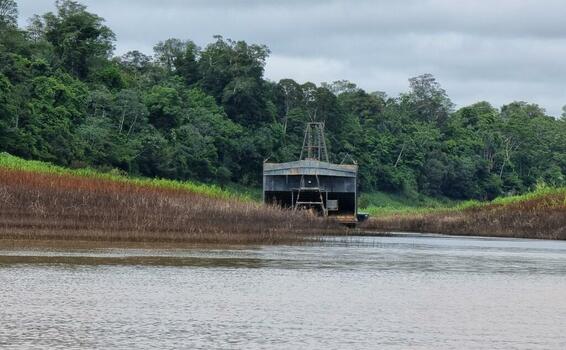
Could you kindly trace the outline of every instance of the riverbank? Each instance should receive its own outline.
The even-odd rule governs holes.
[[[451,208],[425,209],[418,209],[375,216],[362,225],[363,230],[382,232],[410,232],[435,233],[453,235],[467,235],[497,237],[531,238],[540,239],[566,240],[566,188],[542,188],[534,192],[525,195],[501,198],[489,203],[471,202],[463,203]]]
[[[27,245],[61,245],[62,241],[92,247],[134,243],[149,244],[199,244],[210,245],[300,243],[322,235],[345,235],[349,232],[337,224],[302,212],[295,212],[262,205],[253,190],[224,188],[213,185],[157,179],[131,178],[115,172],[105,173],[90,169],[69,169],[42,162],[25,160],[0,152],[0,238],[5,243],[12,241]],[[541,188],[534,192],[520,196],[500,198],[488,203],[474,202],[458,203],[424,197],[415,202],[399,196],[376,193],[363,195],[359,202],[368,204],[371,219],[359,226],[362,232],[405,232],[566,240],[566,189]]]
[[[15,157],[4,155],[0,160],[0,239],[18,241],[144,242],[165,243],[222,244],[264,244],[295,243],[328,233],[339,233],[345,230],[337,224],[302,212],[293,212],[267,206],[215,187],[167,180],[133,179],[118,175],[104,174],[91,170],[74,171],[39,162],[28,162]]]

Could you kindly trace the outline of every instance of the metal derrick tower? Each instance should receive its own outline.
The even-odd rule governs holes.
[[[306,124],[303,144],[298,160],[284,163],[270,163],[266,161],[263,168],[263,194],[265,203],[274,204],[295,210],[310,210],[322,216],[330,216],[342,223],[349,225],[357,224],[357,164],[331,164],[324,133],[325,123],[312,121]]]
[[[297,198],[293,208],[296,210],[302,207],[310,207],[319,208],[324,216],[328,216],[328,208],[326,207],[324,197],[328,197],[327,193],[321,187],[318,168],[316,170],[313,177],[302,174],[300,180],[300,185],[297,191]],[[320,122],[308,122],[305,131],[302,151],[300,156],[299,161],[315,161],[328,163],[329,161],[324,132],[324,123]]]
[[[299,160],[315,160],[320,161],[329,162],[328,154],[324,132],[324,122],[309,122],[306,127],[305,132],[302,150],[300,156]]]

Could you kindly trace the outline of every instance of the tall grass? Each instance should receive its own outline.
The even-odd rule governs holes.
[[[180,190],[184,190],[205,195],[211,197],[229,199],[238,199],[244,201],[250,201],[257,197],[257,192],[235,185],[228,187],[234,190],[220,188],[219,186],[188,181],[183,181],[155,178],[139,178],[129,177],[116,171],[104,172],[89,168],[71,169],[58,166],[45,162],[39,161],[27,160],[2,152],[0,155],[0,168],[41,173],[78,176],[87,178],[108,180],[142,186],[148,186],[158,188]]]
[[[562,203],[555,203],[557,196],[566,195],[566,187],[559,188],[547,186],[543,184],[537,186],[534,190],[525,194],[499,197],[491,201],[465,200],[467,201],[454,201],[446,199],[437,199],[424,196],[424,200],[416,201],[412,201],[400,195],[392,194],[380,195],[380,198],[385,198],[380,205],[373,205],[363,209],[373,216],[380,217],[407,215],[420,215],[437,213],[458,212],[468,210],[478,209],[496,206],[503,206],[540,199],[547,201],[550,206]],[[390,198],[401,198],[397,201],[391,201]]]
[[[526,194],[499,198],[491,202],[483,202],[471,201],[459,203],[453,207],[403,211],[374,217],[364,224],[364,228],[369,230],[386,231],[429,232],[449,234],[511,237],[551,239],[566,239],[566,188],[555,188],[540,186],[535,190]]]
[[[132,242],[177,242],[223,244],[266,244],[301,242],[305,239],[329,233],[339,233],[344,231],[338,224],[316,217],[305,212],[295,212],[268,206],[228,192],[213,186],[167,180],[133,179],[121,175],[101,173],[90,169],[71,170],[39,162],[25,161],[2,153],[0,157],[0,239]]]

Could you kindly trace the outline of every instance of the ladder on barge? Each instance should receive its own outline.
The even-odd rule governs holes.
[[[297,199],[294,205],[294,211],[302,207],[312,207],[319,208],[325,217],[328,216],[328,211],[325,206],[323,192],[321,188],[319,179],[318,174],[315,174],[316,183],[316,187],[306,186],[305,181],[305,175],[302,175],[300,181],[300,186],[297,190]],[[301,198],[301,193],[304,193],[302,197],[307,197],[304,199]],[[308,194],[313,194],[309,197]]]

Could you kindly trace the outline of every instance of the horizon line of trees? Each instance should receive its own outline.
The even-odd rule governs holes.
[[[85,6],[73,0],[56,0],[56,11],[34,16],[26,28],[19,28],[17,5],[14,0],[0,0],[0,150],[29,159],[44,160],[71,167],[91,166],[103,169],[119,169],[130,174],[177,179],[191,179],[222,184],[235,182],[248,186],[259,186],[263,160],[286,161],[297,159],[302,145],[304,126],[307,121],[324,121],[331,160],[335,162],[351,157],[359,162],[359,183],[363,191],[402,192],[409,195],[420,193],[457,199],[490,199],[503,194],[524,192],[543,182],[556,187],[566,185],[566,109],[562,118],[554,119],[536,104],[513,102],[498,109],[483,101],[456,110],[448,95],[432,75],[426,74],[409,79],[409,90],[394,98],[380,92],[367,92],[347,80],[327,84],[299,83],[289,78],[274,82],[264,79],[264,69],[270,50],[265,46],[215,36],[213,41],[201,49],[192,40],[168,39],[155,45],[153,58],[135,50],[118,57],[113,55],[116,36],[98,15],[89,12]]]

